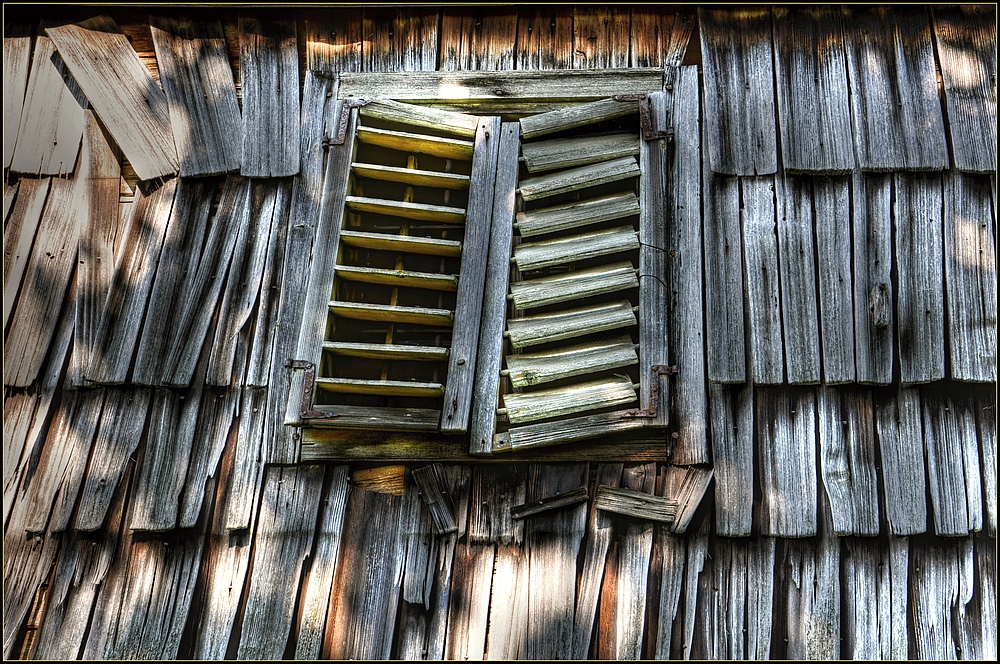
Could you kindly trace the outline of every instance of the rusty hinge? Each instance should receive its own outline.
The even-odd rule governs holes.
[[[302,401],[300,407],[300,416],[304,419],[316,419],[329,417],[328,414],[318,411],[312,409],[312,399],[315,387],[315,376],[316,368],[314,363],[307,361],[288,358],[284,364],[285,368],[298,369],[303,370],[303,386]]]
[[[678,373],[678,367],[675,365],[651,365],[652,379],[650,383],[649,394],[649,407],[644,410],[636,409],[623,412],[621,417],[631,417],[654,418],[657,414],[657,407],[659,388],[659,382],[658,377],[662,375],[674,375]]]
[[[331,145],[341,145],[345,142],[347,130],[351,109],[361,107],[367,105],[370,101],[360,98],[355,99],[348,99],[343,102],[336,136],[327,143]]]
[[[639,102],[638,106],[640,118],[640,126],[642,134],[644,140],[648,141],[665,138],[672,141],[673,137],[673,128],[668,128],[664,131],[657,131],[653,129],[651,115],[651,103],[648,95],[641,93],[634,93],[632,94],[615,95],[611,98],[619,102]]]

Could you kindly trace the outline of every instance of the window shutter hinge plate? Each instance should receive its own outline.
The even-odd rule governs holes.
[[[676,375],[679,368],[675,365],[658,365],[651,365],[651,372],[653,375],[653,379],[650,383],[649,392],[649,407],[643,410],[637,409],[622,412],[622,417],[635,418],[655,418],[657,415],[657,408],[659,388],[659,384],[658,377],[662,375]]]
[[[312,409],[312,401],[315,388],[315,376],[316,368],[314,363],[303,360],[296,360],[288,358],[283,365],[287,368],[303,371],[303,382],[302,401],[300,407],[300,416],[304,419],[318,419],[331,417],[328,414]]]
[[[673,128],[668,128],[664,131],[655,131],[652,126],[650,100],[648,94],[624,94],[622,95],[615,95],[611,98],[619,102],[639,102],[638,106],[640,118],[640,126],[643,138],[646,141],[661,139],[673,140]]]
[[[334,138],[324,141],[324,147],[331,145],[341,145],[345,142],[350,113],[353,108],[358,108],[368,104],[369,100],[360,98],[345,100],[342,105],[341,112],[339,120],[337,133]]]

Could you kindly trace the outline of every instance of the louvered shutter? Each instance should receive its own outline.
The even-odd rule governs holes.
[[[617,435],[650,437],[664,440],[668,409],[667,374],[666,195],[667,141],[657,139],[665,123],[662,93],[647,97],[603,100],[521,118],[520,171],[513,176],[501,153],[497,192],[516,194],[516,213],[495,213],[474,413],[470,433],[470,454],[502,452]]]
[[[329,147],[320,229],[337,235],[324,245],[333,248],[327,255],[313,256],[304,320],[298,343],[286,424],[391,430],[466,432],[471,407],[500,136],[500,118],[459,114],[386,100],[350,103],[356,107],[344,112],[343,143],[335,139]]]

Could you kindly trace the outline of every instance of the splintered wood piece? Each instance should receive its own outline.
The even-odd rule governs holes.
[[[670,466],[667,470],[665,494],[677,504],[676,514],[671,530],[676,533],[684,533],[689,526],[705,494],[714,475],[714,468],[699,466]]]
[[[513,386],[519,388],[579,375],[583,375],[639,363],[632,339],[625,335],[613,339],[587,343],[540,353],[508,355],[506,359],[510,379]]]
[[[435,464],[412,470],[412,476],[420,492],[420,496],[430,512],[436,530],[438,535],[457,532],[458,528],[455,519],[455,508],[440,464]]]
[[[456,275],[428,273],[400,270],[347,266],[337,266],[336,271],[337,276],[343,280],[388,285],[393,286],[418,288],[441,291],[453,291],[457,289],[458,279]]]
[[[403,103],[386,99],[371,102],[361,108],[360,112],[362,116],[436,131],[462,137],[470,138],[476,135],[480,120],[478,116],[450,112]]]
[[[380,321],[385,322],[451,326],[454,318],[453,313],[449,310],[373,304],[331,301],[329,305],[330,311],[337,315],[357,320]]]
[[[372,127],[360,126],[357,131],[357,139],[363,143],[396,150],[431,155],[447,159],[468,160],[472,158],[474,150],[474,142],[446,137],[441,137],[415,133],[389,130]]]
[[[362,394],[388,396],[436,397],[443,395],[443,386],[439,383],[428,383],[411,381],[369,380],[342,378],[316,378],[316,386],[328,392],[352,394]]]
[[[469,188],[469,176],[459,174],[439,172],[356,162],[352,166],[352,171],[357,175],[362,177],[402,183],[413,186],[434,187],[457,190]]]
[[[515,308],[522,310],[638,287],[638,280],[632,263],[625,261],[619,263],[513,283],[510,288]]]
[[[631,326],[638,323],[630,301],[624,300],[614,303],[588,306],[554,313],[541,314],[508,320],[508,332],[511,345],[516,349]]]
[[[568,129],[584,126],[627,115],[636,113],[639,103],[632,101],[622,103],[611,98],[578,105],[568,105],[559,109],[529,116],[520,120],[522,137],[526,140]]]
[[[666,498],[639,491],[616,487],[598,486],[595,498],[595,504],[597,509],[646,520],[652,520],[667,523],[673,523],[677,510],[678,504],[676,500]]]
[[[643,440],[644,430],[652,432],[640,418],[624,417],[618,412],[586,415],[549,422],[541,422],[514,427],[507,432],[496,434],[494,441],[494,452],[522,451],[569,442],[573,442],[603,438],[619,434],[628,434],[631,440]],[[662,445],[662,435],[650,434],[640,445]],[[617,455],[609,458],[625,458]]]
[[[587,486],[582,486],[577,489],[526,503],[512,507],[510,511],[511,518],[517,520],[538,514],[585,502],[589,499]]]
[[[521,181],[518,191],[524,201],[532,201],[638,176],[640,172],[639,164],[632,155],[617,159],[578,167],[525,179]]]
[[[450,240],[412,236],[393,235],[386,233],[372,233],[356,231],[341,231],[340,240],[347,245],[361,248],[395,252],[448,257],[461,257],[461,242]]]
[[[631,379],[627,376],[613,377],[570,386],[528,393],[507,393],[503,398],[507,416],[512,424],[535,421],[584,411],[617,406],[633,403],[637,398]]]
[[[388,215],[422,221],[430,221],[460,224],[465,222],[467,212],[461,208],[387,200],[360,196],[346,196],[346,204],[349,209],[356,212],[368,212]]]
[[[639,137],[632,133],[617,133],[603,136],[587,136],[567,138],[558,138],[532,143],[526,143],[521,146],[522,157],[529,173],[534,173],[567,168],[606,161],[639,154]]]
[[[429,346],[411,346],[396,344],[381,344],[338,342],[323,342],[323,348],[337,355],[375,359],[412,360],[425,360],[434,361],[447,359],[448,353],[448,348]]]
[[[611,195],[518,213],[516,217],[516,224],[521,236],[526,238],[549,233],[560,232],[579,227],[622,218],[638,214],[640,210],[638,198],[630,191]]]
[[[522,272],[600,256],[639,249],[640,244],[633,226],[621,226],[615,228],[585,233],[573,236],[520,244],[514,248],[514,257],[518,267]]]

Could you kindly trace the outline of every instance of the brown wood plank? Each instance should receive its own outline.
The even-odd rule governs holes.
[[[329,75],[344,71],[360,71],[362,64],[362,52],[364,44],[362,36],[362,8],[345,8],[341,11],[331,12],[315,11],[304,15],[303,19],[307,71]]]
[[[858,165],[862,171],[886,172],[897,170],[942,170],[948,165],[945,133],[938,88],[929,15],[925,8],[895,8],[888,6],[873,7],[843,7],[845,41]],[[885,47],[889,38],[896,46],[891,49]]]
[[[704,206],[705,304],[706,350],[709,381],[723,383],[742,383],[747,379],[744,319],[743,245],[740,218],[740,184],[738,179],[714,176],[705,164],[703,175],[706,202]]]
[[[680,67],[695,27],[695,16],[691,9],[678,9],[677,13],[672,14],[664,8],[652,6],[634,5],[631,11],[631,67]]]
[[[628,8],[614,5],[582,5],[573,7],[573,46],[574,52],[573,69],[618,68],[629,68],[630,36],[630,14]]]
[[[77,97],[79,90],[74,81],[72,88],[64,80],[60,68],[52,60],[55,50],[52,40],[44,34],[48,22],[41,22],[36,39],[19,119],[6,115],[8,99],[5,91],[5,125],[16,123],[18,142],[9,144],[13,152],[9,161],[10,172],[34,175],[67,175],[74,170],[80,147],[84,124],[84,114]],[[7,83],[6,69],[8,65],[5,52],[5,87]],[[5,167],[9,163],[5,154]],[[8,145],[5,137],[5,153]]]
[[[18,194],[11,211],[9,221],[5,221],[4,234],[4,293],[3,297],[4,315],[4,327],[9,322],[18,298],[18,294],[32,251],[32,245],[41,220],[49,190],[50,178],[23,178],[19,181]],[[59,186],[60,190],[65,191],[65,187]]]
[[[814,535],[817,531],[817,475],[815,393],[810,389],[778,388],[756,388],[754,418],[757,440],[757,457],[762,494],[758,514],[761,529],[764,534],[785,537],[802,537]]]
[[[528,572],[526,556],[520,547],[501,545],[497,547],[490,601],[486,656],[487,660],[511,660],[521,658],[528,622],[527,606],[528,586]]]
[[[716,478],[714,486],[714,507],[715,533],[729,537],[750,535],[752,526],[754,484],[753,403],[753,385],[733,386],[711,383],[709,387],[709,398],[713,460]]]
[[[367,7],[363,9],[362,52],[363,67],[357,71],[374,72],[388,72],[430,70],[436,69],[439,50],[439,9],[417,7],[388,8]]]
[[[299,113],[299,60],[296,39],[296,25],[294,21],[267,19],[241,14],[239,19],[243,133],[241,175],[253,177],[280,177],[294,175],[299,171],[299,150],[300,136]]]
[[[981,472],[978,448],[978,436],[974,400],[968,389],[952,389],[946,395],[930,388],[922,390],[924,443],[928,474],[928,490],[930,494],[935,534],[946,537],[962,536],[981,529],[983,521]]]
[[[775,133],[775,95],[772,62],[771,9],[756,8],[720,9],[698,8],[705,83],[705,122],[710,168],[717,173],[748,176],[773,174],[777,169],[777,143]]]
[[[149,20],[152,39],[155,48],[160,80],[167,98],[168,110],[182,176],[212,175],[239,170],[242,157],[240,149],[242,122],[232,71],[227,55],[224,32],[221,21],[197,22],[182,18],[151,16]]]
[[[775,72],[783,164],[787,173],[811,172],[829,174],[849,173],[854,167],[848,85],[841,14],[838,7],[819,6],[798,8],[774,7]]]
[[[570,69],[573,56],[573,12],[571,7],[555,5],[551,6],[518,6],[517,45],[517,59],[516,70]]]
[[[775,216],[775,203],[772,178],[741,178],[743,247],[743,255],[747,286],[746,301],[749,344],[750,379],[756,384],[781,384],[784,378],[784,358],[782,342],[779,259],[779,250]]]
[[[53,41],[62,59],[106,128],[142,180],[165,178],[178,172],[178,159],[168,112],[167,98],[142,63],[124,35],[110,17],[100,16],[78,24],[47,28],[46,32]]]
[[[932,13],[935,40],[947,107],[948,126],[955,166],[963,172],[987,173],[996,172],[996,102],[994,89],[997,64],[996,9],[988,6],[935,6]]]
[[[924,462],[921,402],[919,390],[912,388],[903,388],[897,391],[885,392],[878,395],[875,421],[882,467],[882,487],[886,520],[891,536],[907,536],[925,532],[927,528],[926,495],[926,475]]]
[[[848,221],[850,217],[850,186],[847,178],[834,178],[818,177],[813,179],[813,204],[816,240],[820,325],[822,344],[823,382],[830,385],[854,382],[856,378],[853,311],[851,237]],[[846,315],[849,310],[853,315]]]
[[[893,378],[894,334],[893,285],[891,274],[893,261],[892,219],[891,198],[892,180],[890,176],[866,175],[858,173],[854,176],[852,194],[852,230],[854,261],[854,322],[855,330],[857,381],[863,384],[889,384]]]
[[[861,538],[847,538],[845,554],[842,559],[843,591],[842,599],[845,624],[841,654],[846,659],[898,660],[908,658],[907,588],[908,566],[908,538],[891,537],[886,545],[880,540]]]
[[[439,45],[440,53],[437,69],[444,71],[467,70],[514,70],[515,50],[515,39],[517,27],[517,11],[512,8],[490,8],[484,7],[462,8],[449,7],[442,10]]]
[[[4,169],[10,169],[25,100],[32,49],[32,25],[26,21],[6,21],[4,28],[3,53],[3,112],[4,124],[3,135]]]
[[[456,549],[452,571],[452,588],[450,596],[449,615],[445,649],[445,660],[484,660],[491,588],[495,561],[495,547],[491,544],[481,545],[461,545]]]

